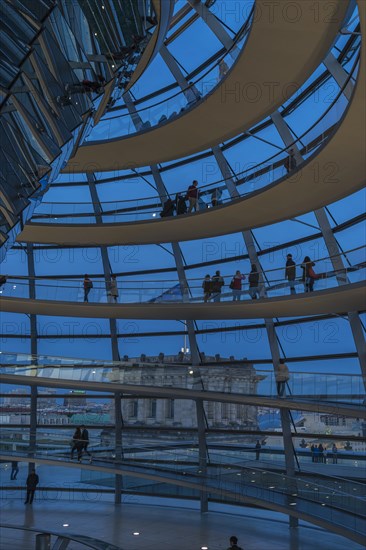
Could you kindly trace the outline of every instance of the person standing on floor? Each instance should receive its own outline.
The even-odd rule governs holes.
[[[87,274],[85,274],[83,283],[84,293],[84,302],[88,302],[88,296],[90,292],[90,291],[93,287],[93,284],[91,280]]]
[[[332,448],[332,462],[333,464],[337,464],[338,460],[338,451],[337,447],[335,443],[333,443]]]
[[[26,490],[27,488],[26,499],[24,503],[25,504],[32,504],[37,486],[39,483],[39,477],[36,473],[34,468],[28,476],[26,482]]]
[[[231,536],[229,540],[230,544],[230,545],[227,550],[243,550],[242,548],[238,546],[238,538],[235,536]]]
[[[324,448],[322,444],[323,443],[320,443],[318,448],[319,452],[319,457],[318,461],[319,463],[323,463],[324,461],[324,457],[323,452],[324,454]]]
[[[304,284],[304,292],[312,292],[313,290],[315,280],[320,278],[321,276],[315,273],[313,269],[315,265],[311,260],[309,256],[305,256],[305,257],[301,265],[303,272],[302,276],[302,280]]]
[[[290,377],[289,370],[286,364],[285,363],[284,359],[280,359],[280,361],[277,368],[275,372],[275,376],[277,387],[277,392],[278,396],[282,397],[285,395],[286,385]]]
[[[170,197],[164,202],[163,207],[163,208],[160,214],[160,217],[166,217],[173,216],[174,214],[175,209],[175,205],[172,199]]]
[[[185,198],[179,194],[177,194],[176,197],[175,204],[177,216],[178,215],[186,214],[187,212],[187,207]]]
[[[291,294],[296,294],[295,286],[296,272],[296,265],[292,258],[292,254],[287,254],[287,258],[285,270],[285,279],[287,279],[290,289]]]
[[[117,303],[119,294],[118,289],[116,277],[116,275],[111,275],[111,279],[108,283],[107,286],[107,290],[108,302],[111,303]]]
[[[80,427],[77,427],[72,438],[71,457],[71,461],[73,458],[75,450],[76,451],[77,451],[78,460],[80,455],[81,457],[81,449],[82,445],[81,438],[81,431]]]
[[[315,446],[313,443],[310,448],[312,461],[314,464],[315,460]]]
[[[204,302],[208,302],[211,296],[212,284],[211,278],[209,274],[207,274],[204,279],[202,283],[202,285],[204,296]]]
[[[237,270],[230,284],[230,288],[232,289],[233,299],[233,301],[240,301],[242,292],[242,283],[245,279],[245,275],[241,274],[240,270]]]
[[[17,479],[17,475],[19,471],[18,462],[19,461],[12,461],[11,464],[11,471],[10,480],[15,480]]]
[[[187,192],[186,198],[187,198],[189,202],[188,213],[192,212],[194,208],[195,213],[198,209],[198,201],[199,195],[198,186],[198,182],[197,180],[193,180],[192,185],[189,186]]]
[[[257,299],[259,296],[259,273],[256,264],[252,263],[254,264],[251,264],[251,271],[248,278],[249,284],[249,293],[252,299]]]
[[[211,283],[212,292],[213,298],[213,302],[220,302],[221,300],[221,294],[222,288],[224,285],[224,280],[220,273],[219,269],[212,278]]]
[[[82,444],[81,449],[82,453],[84,451],[90,458],[90,463],[92,460],[92,456],[90,452],[88,451],[89,439],[89,433],[84,424],[81,427],[81,440]]]

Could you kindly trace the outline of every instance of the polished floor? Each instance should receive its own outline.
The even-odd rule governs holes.
[[[227,549],[229,536],[236,533],[243,550],[311,550],[318,547],[324,550],[361,550],[361,546],[333,534],[302,523],[299,528],[290,530],[285,516],[266,511],[231,507],[220,507],[221,511],[214,505],[209,513],[202,515],[186,501],[185,508],[178,507],[178,502],[148,499],[126,496],[122,505],[117,507],[111,502],[102,501],[98,496],[85,494],[83,500],[75,500],[65,496],[61,499],[56,494],[54,500],[36,499],[32,505],[25,506],[19,495],[10,495],[3,492],[1,502],[1,523],[27,527],[36,527],[58,532],[83,534],[112,543],[124,550],[159,550],[165,548],[169,550],[199,550],[203,547],[213,550],[223,550]],[[1,529],[0,550],[35,550],[35,534],[30,532]],[[67,550],[80,550],[84,547],[72,541]],[[74,498],[81,499],[81,494]]]

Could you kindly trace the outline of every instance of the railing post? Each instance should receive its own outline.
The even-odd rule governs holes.
[[[114,397],[115,415],[115,458],[116,464],[120,463],[123,457],[122,442],[122,434],[123,422],[121,406],[121,399],[122,395],[120,392],[116,392]],[[115,504],[121,504],[122,500],[123,478],[121,474],[115,474]]]
[[[31,457],[33,457],[36,451],[36,441],[37,419],[37,399],[38,395],[37,386],[32,385],[30,389],[31,389],[30,419],[30,424],[29,443],[28,452]],[[35,468],[35,463],[30,462],[28,466],[28,474]]]
[[[200,398],[196,403],[197,426],[198,432],[199,460],[199,469],[202,476],[203,482],[206,478],[207,470],[207,448],[205,432],[205,420],[203,402]],[[208,495],[206,490],[202,489],[200,493],[200,509],[201,513],[208,512]]]

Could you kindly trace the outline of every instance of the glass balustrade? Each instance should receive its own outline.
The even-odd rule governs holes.
[[[83,280],[67,279],[59,279],[29,278],[7,275],[0,289],[0,295],[4,297],[22,299],[29,299],[31,286],[35,291],[35,295],[38,300],[99,303],[122,304],[157,303],[200,303],[205,302],[209,304],[216,301],[229,302],[234,300],[241,301],[256,299],[269,299],[300,295],[305,293],[314,296],[313,292],[308,292],[309,288],[299,276],[290,285],[288,281],[284,281],[284,267],[265,271],[263,282],[260,278],[257,287],[249,284],[250,273],[243,273],[241,289],[238,293],[229,288],[234,274],[222,273],[223,283],[220,293],[213,287],[206,297],[203,292],[203,283],[202,278],[190,278],[182,285],[176,279],[164,280],[144,280],[138,281],[125,278],[117,283],[118,295],[116,300],[111,294],[109,288],[109,281],[104,281],[96,278],[92,280],[93,286],[85,297]],[[365,280],[365,266],[364,261],[359,262],[363,255],[365,247],[361,246],[339,254],[349,266],[337,271],[332,269],[332,262],[336,256],[322,258],[316,261],[316,278],[314,282],[314,291],[318,292],[335,288],[340,284],[357,283]],[[303,271],[300,264],[296,266],[297,276]]]
[[[121,458],[126,464],[133,463],[172,469],[181,472],[198,472],[200,461],[198,448],[187,440],[183,442],[176,438],[165,439],[162,435],[147,438],[145,444],[142,434],[146,437],[145,427],[134,427],[135,434],[141,434],[136,439],[129,441],[126,434],[126,440],[123,445]],[[38,427],[35,438],[31,442],[29,426],[20,427],[4,426],[2,431],[1,446],[3,454],[10,452],[36,452],[39,456],[44,455],[65,460],[71,459],[72,439],[76,424],[69,424],[62,427],[57,433],[50,428]],[[216,448],[214,443],[207,450],[207,465],[214,469],[223,468],[221,474],[225,476],[240,468],[254,469],[257,471],[283,469],[285,465],[283,447],[278,449],[278,454],[265,453],[262,458],[265,447],[261,450],[260,463],[256,463],[254,443],[242,445],[240,449],[232,443],[227,443],[224,449]],[[366,489],[363,483],[342,478],[344,466],[353,467],[354,459],[358,458],[358,466],[354,467],[362,478],[365,467],[365,453],[338,450],[340,460],[334,468],[319,469],[317,463],[307,470],[302,448],[296,446],[295,450],[301,466],[305,468],[303,472],[298,471],[298,475],[306,473],[306,482],[314,478],[333,490],[339,490],[352,496],[366,496]],[[106,428],[113,431],[114,425],[89,428],[89,449],[94,459],[113,463],[117,460],[113,433],[108,439],[101,432]],[[255,440],[256,435],[247,434],[248,438]],[[217,441],[216,446],[220,448],[221,442]],[[77,459],[75,450],[72,458]],[[293,434],[294,442],[298,438]],[[338,470],[336,478],[333,473]]]
[[[318,504],[328,508],[345,511],[358,517],[366,517],[365,507],[366,491],[364,484],[314,472],[311,477],[299,473],[292,477],[271,470],[271,465],[266,469],[262,467],[254,467],[247,458],[241,454],[230,456],[228,461],[226,456],[210,451],[208,463],[206,457],[201,461],[197,449],[170,449],[162,448],[146,450],[142,447],[131,449],[124,449],[120,458],[116,457],[116,452],[113,446],[103,446],[97,438],[90,437],[89,447],[95,466],[115,468],[122,467],[127,475],[150,473],[162,478],[161,480],[172,483],[179,478],[191,483],[201,485],[215,497],[217,493],[226,492],[229,498],[239,498],[244,495],[271,502],[279,495],[289,497],[285,505],[296,505],[302,501]],[[27,431],[14,429],[4,431],[0,443],[1,454],[20,459],[26,457],[48,458],[58,463],[72,460],[70,455],[72,447],[71,437],[66,434],[39,433],[32,439]]]
[[[0,357],[1,373],[42,379],[92,382],[105,383],[108,392],[108,384],[120,384],[174,389],[201,390],[203,385],[206,392],[232,393],[238,395],[277,397],[277,386],[273,370],[253,369],[240,365],[240,384],[236,388],[227,384],[224,378],[212,380],[212,374],[215,370],[215,365],[202,364],[199,368],[199,378],[202,385],[197,387],[197,372],[191,365],[134,362],[128,363],[81,362],[72,364],[64,363],[55,358],[45,356],[39,360],[30,356],[1,352]],[[365,394],[362,375],[295,372],[291,372],[286,385],[285,399],[295,401],[300,398],[305,402],[322,399],[329,402],[362,405]],[[306,432],[299,431],[298,437],[306,437]]]

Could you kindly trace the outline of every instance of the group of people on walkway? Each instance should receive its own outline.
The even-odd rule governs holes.
[[[209,207],[215,207],[222,204],[222,190],[218,188],[213,189],[210,196],[211,204],[207,203],[201,198],[197,180],[193,180],[192,184],[188,188],[185,194],[176,193],[175,201],[169,197],[168,197],[163,204],[163,208],[160,214],[160,217],[167,217],[172,216],[176,213],[178,215],[194,212],[205,209]]]
[[[204,278],[202,285],[204,298],[204,302],[207,302],[211,300],[214,302],[220,302],[221,298],[222,290],[225,284],[225,281],[218,269],[212,277],[208,273]],[[247,277],[238,270],[237,269],[230,283],[229,287],[232,291],[233,301],[240,301],[243,290],[243,283],[246,278]],[[249,293],[252,299],[257,299],[259,296],[259,273],[256,264],[252,264],[251,271],[248,276],[249,288]]]
[[[71,461],[74,457],[74,452],[77,451],[77,459],[80,464],[82,462],[82,458],[84,453],[88,455],[90,463],[92,462],[92,456],[88,449],[89,441],[89,433],[85,425],[76,428],[71,443]],[[26,498],[23,504],[32,504],[34,499],[36,489],[39,483],[39,477],[34,468],[32,468],[27,477],[26,482]],[[11,464],[10,480],[17,480],[17,476],[19,472],[19,468],[18,461],[12,461]]]
[[[309,256],[305,256],[300,266],[302,270],[301,280],[303,283],[305,292],[312,292],[314,289],[314,285],[315,281],[321,278],[324,278],[324,274],[319,274],[315,273],[314,269],[315,263],[311,260]],[[291,252],[287,256],[285,270],[285,278],[288,282],[290,289],[291,294],[296,294],[295,286],[296,280],[296,264],[294,261]]]
[[[333,443],[330,453],[328,451],[326,446],[323,446],[321,442],[319,445],[313,443],[310,448],[312,460],[313,463],[320,463],[327,464],[329,455],[331,455],[333,464],[338,464],[338,451],[337,447],[335,443]]]
[[[222,189],[219,187],[214,188],[211,192],[207,191],[204,195],[210,195],[210,202],[206,202],[201,199],[197,180],[193,180],[192,184],[189,186],[185,195],[177,194],[174,202],[169,196],[163,204],[163,208],[160,214],[161,217],[173,216],[175,212],[179,215],[205,209],[211,207],[215,207],[222,204]],[[291,172],[297,167],[296,154],[295,150],[292,148],[288,150],[288,155],[285,159],[284,164],[287,173]],[[220,79],[226,74],[228,67],[224,61],[220,66],[220,72],[222,68],[222,77],[220,73]]]
[[[220,302],[223,288],[225,285],[225,281],[218,269],[212,277],[208,273],[204,278],[202,284],[204,302]],[[323,277],[323,274],[316,274],[313,268],[316,264],[306,255],[301,265],[302,273],[301,279],[304,285],[304,292],[312,292],[314,289],[314,284],[316,280]],[[252,300],[257,299],[261,296],[260,287],[260,272],[256,264],[252,262],[251,269],[248,275],[248,292]],[[243,287],[246,276],[237,269],[230,282],[229,287],[232,292],[232,301],[240,301],[244,291]],[[296,265],[290,253],[287,256],[285,270],[285,280],[287,280],[291,294],[296,294],[295,286],[297,278],[296,269]],[[106,283],[108,303],[117,303],[119,294],[116,275],[112,275]],[[93,287],[93,283],[88,274],[85,274],[83,283],[84,293],[84,302],[88,302],[89,293]]]
[[[108,303],[117,303],[118,301],[119,294],[116,275],[112,274],[109,279],[106,283],[107,295]],[[93,283],[88,274],[85,274],[83,282],[84,296],[84,303],[89,301],[88,297],[90,292],[93,287]]]
[[[64,95],[57,96],[56,100],[58,104],[62,107],[72,105],[72,95],[77,94],[82,94],[103,93],[105,88],[106,82],[105,78],[101,75],[97,75],[96,80],[84,79],[78,82],[72,83],[67,83],[64,88]]]
[[[202,282],[203,296],[204,302],[212,301],[215,302],[220,302],[225,281],[218,269],[212,277],[207,273]],[[315,263],[306,255],[301,265],[302,273],[301,281],[303,282],[305,292],[313,292],[315,281],[326,276],[323,274],[317,274],[314,270]],[[264,291],[264,283],[260,281],[260,271],[256,263],[252,263],[250,271],[248,275],[248,290],[251,299],[257,299],[262,296],[262,291]],[[240,301],[244,290],[244,282],[247,278],[240,270],[236,270],[229,284],[233,301]],[[287,256],[285,271],[285,279],[288,283],[291,294],[297,294],[295,289],[297,278],[296,265],[290,253]],[[119,293],[116,274],[111,274],[109,278],[105,281],[108,303],[118,303]],[[93,282],[88,274],[85,274],[83,280],[84,302],[88,302],[90,293],[93,288]],[[6,283],[8,276],[0,276],[0,288]]]
[[[202,283],[204,303],[212,300],[214,302],[220,302],[221,298],[222,290],[225,285],[224,279],[218,270],[212,278],[208,273],[204,278]],[[314,289],[314,284],[316,280],[323,277],[322,273],[317,275],[312,267],[316,264],[306,255],[301,265],[302,273],[301,279],[304,285],[304,292],[312,292]],[[249,286],[248,291],[251,298],[256,299],[260,297],[260,273],[256,264],[252,262],[250,274],[248,274],[248,280]],[[243,293],[243,286],[246,276],[237,269],[230,282],[229,287],[232,292],[232,301],[240,301]],[[285,268],[285,279],[288,283],[291,294],[296,294],[295,284],[297,279],[296,270],[296,264],[293,259],[292,254],[288,253]]]

